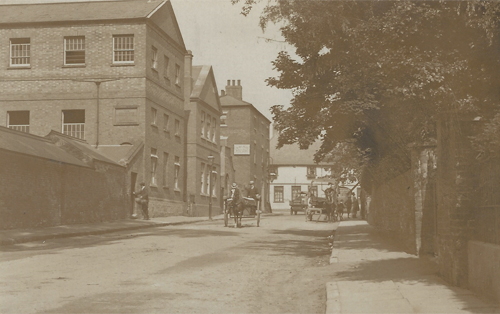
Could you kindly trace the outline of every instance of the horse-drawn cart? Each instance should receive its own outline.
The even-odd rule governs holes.
[[[224,223],[226,228],[229,223],[229,219],[232,218],[234,219],[235,223],[234,227],[241,227],[241,218],[257,218],[257,228],[260,224],[260,218],[261,212],[259,209],[259,201],[252,198],[243,197],[239,203],[235,203],[231,198],[226,199],[224,203]]]

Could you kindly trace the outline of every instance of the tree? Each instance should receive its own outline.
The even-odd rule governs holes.
[[[483,1],[458,2],[432,1],[359,2],[355,1],[309,1],[275,0],[269,2],[261,16],[261,28],[270,22],[282,24],[281,31],[286,41],[295,48],[296,57],[284,52],[279,53],[273,64],[280,76],[267,79],[269,86],[293,90],[295,96],[288,107],[280,105],[272,108],[273,118],[280,133],[278,147],[297,142],[303,149],[319,137],[323,145],[316,155],[316,160],[322,160],[341,143],[349,142],[355,144],[365,166],[369,166],[377,178],[384,181],[410,168],[410,157],[408,144],[435,140],[435,122],[439,114],[452,114],[471,113],[489,120],[499,112],[500,55],[498,38],[500,3]],[[248,13],[256,1],[245,0],[242,13]]]

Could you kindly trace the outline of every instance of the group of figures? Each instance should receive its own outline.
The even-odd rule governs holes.
[[[324,206],[324,213],[327,217],[327,221],[331,222],[342,221],[344,218],[344,213],[347,213],[347,218],[349,219],[352,212],[352,217],[356,219],[357,213],[359,210],[359,202],[352,192],[349,192],[345,200],[340,200],[337,191],[334,187],[332,183],[328,183],[328,188],[324,190],[326,200]]]
[[[228,226],[228,221],[230,217],[234,218],[234,227],[241,227],[241,219],[244,217],[253,217],[257,216],[257,226],[259,226],[260,218],[260,212],[258,209],[260,197],[258,190],[255,186],[254,181],[250,181],[249,185],[246,189],[246,197],[243,196],[237,184],[238,183],[233,183],[229,192],[229,195],[225,202],[224,215],[225,226]]]

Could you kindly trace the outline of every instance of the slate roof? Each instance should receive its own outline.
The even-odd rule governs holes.
[[[107,1],[77,2],[53,3],[24,4],[6,5],[0,5],[0,24],[19,23],[32,23],[76,21],[122,20],[129,19],[145,18],[159,7],[164,5],[167,1],[129,0],[131,1]]]
[[[310,146],[307,150],[301,150],[298,144],[286,145],[279,149],[275,148],[278,142],[278,135],[276,134],[271,138],[270,143],[270,155],[273,161],[273,165],[284,165],[309,166],[318,165],[314,163],[314,155],[321,145],[321,141],[317,141]]]
[[[230,107],[234,106],[239,107],[237,106],[246,107],[248,106],[252,108],[257,112],[263,117],[271,123],[271,121],[254,106],[251,103],[241,100],[229,95],[225,95],[220,97],[221,105],[223,107],[227,106]]]
[[[8,128],[0,126],[0,149],[26,155],[28,155],[72,165],[84,167],[88,167],[85,163],[61,149],[54,144],[48,139],[23,132],[12,130]]]

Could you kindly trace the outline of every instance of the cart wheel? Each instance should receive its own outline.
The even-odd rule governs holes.
[[[224,214],[224,226],[227,227],[228,225],[229,213],[226,211]]]
[[[260,209],[257,213],[257,227],[259,227],[260,223],[260,215],[261,217]]]

